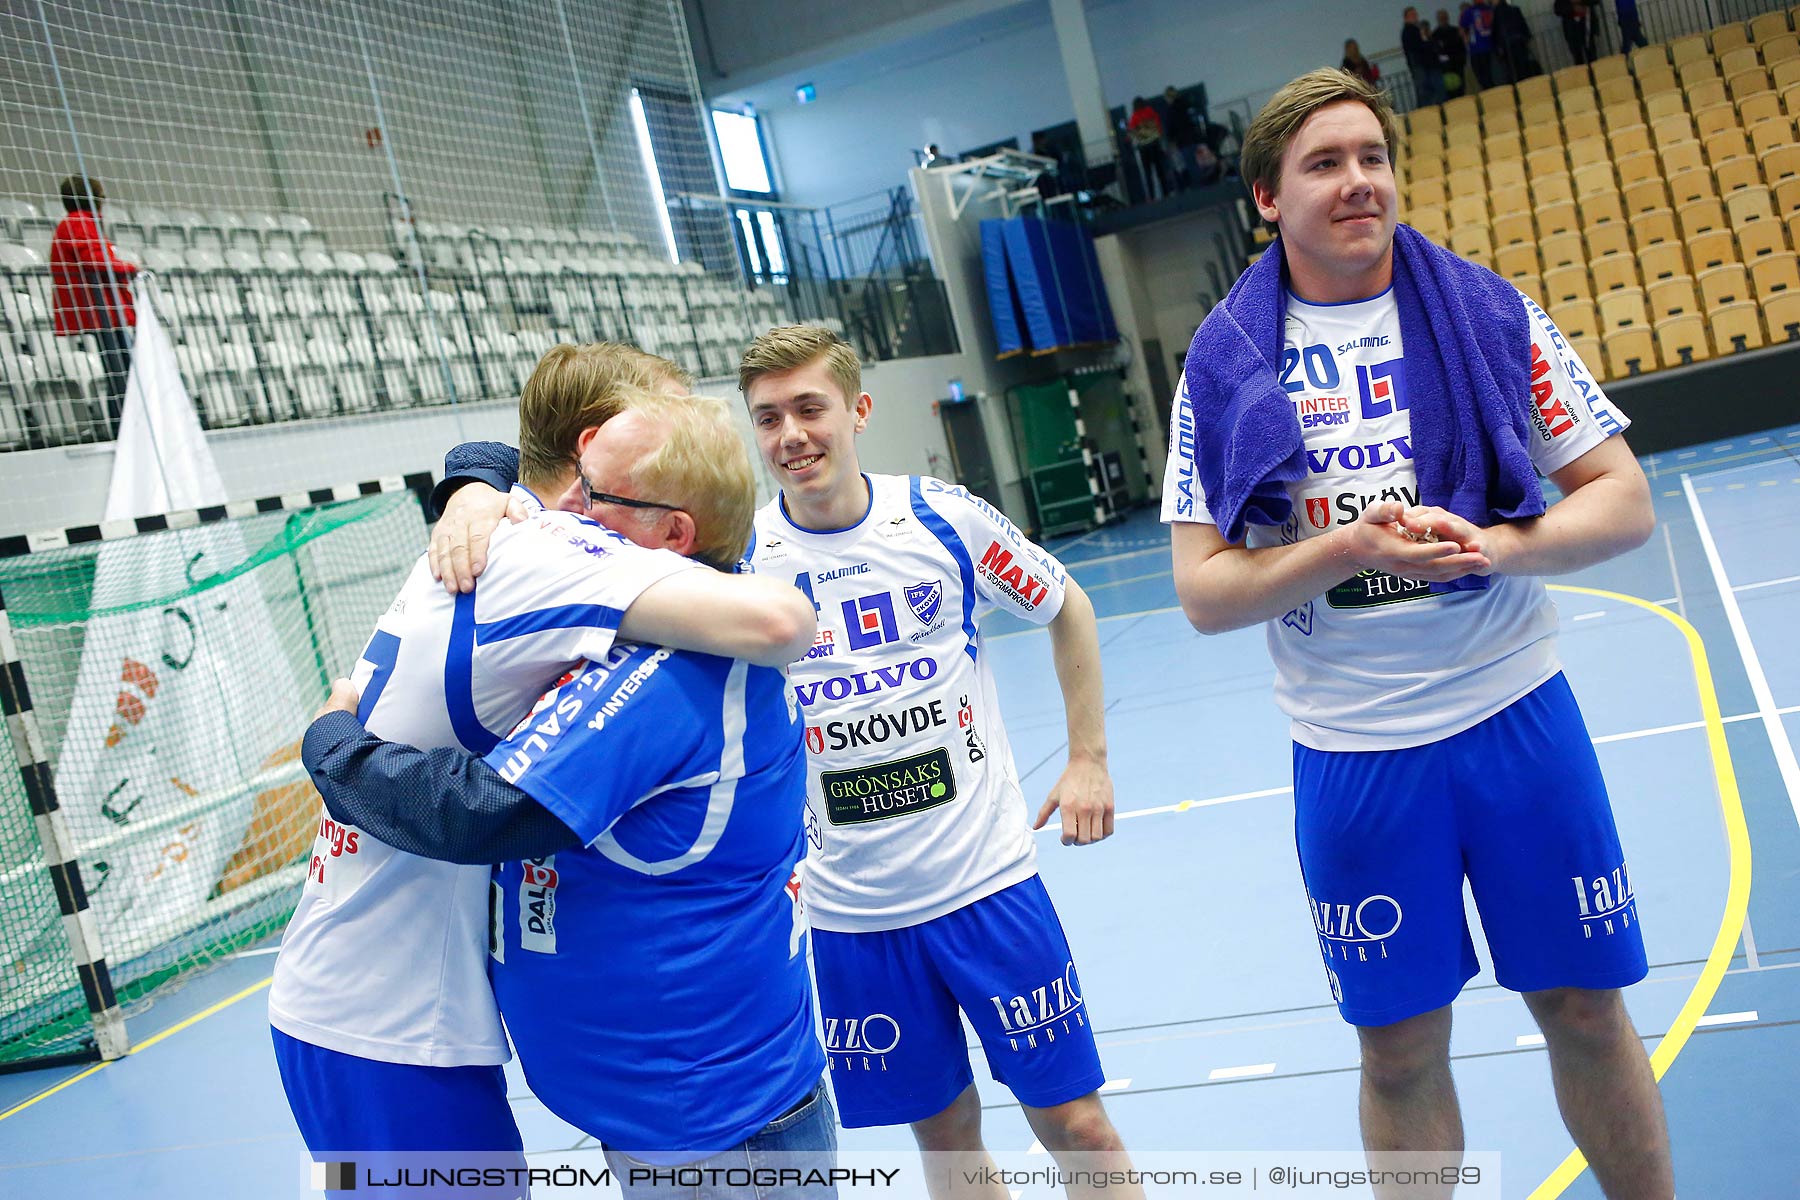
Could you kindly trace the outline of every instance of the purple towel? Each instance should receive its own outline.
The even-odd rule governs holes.
[[[1481,527],[1540,515],[1546,510],[1538,475],[1529,457],[1531,324],[1515,288],[1492,272],[1436,246],[1406,225],[1398,225],[1394,241],[1394,280],[1404,348],[1414,459],[1421,503],[1445,508]],[[1185,363],[1186,390],[1194,417],[1196,470],[1211,516],[1228,540],[1241,541],[1247,522],[1279,526],[1292,512],[1286,486],[1308,474],[1301,428],[1279,379],[1287,296],[1283,248],[1279,238],[1200,325]],[[1472,590],[1487,587],[1487,577],[1471,576],[1432,590]]]

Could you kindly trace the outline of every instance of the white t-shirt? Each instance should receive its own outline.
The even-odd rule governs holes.
[[[1276,697],[1299,743],[1320,750],[1380,750],[1428,744],[1469,728],[1544,682],[1560,669],[1554,642],[1556,612],[1537,577],[1494,575],[1486,590],[1431,595],[1426,584],[1365,571],[1266,625],[1277,674]],[[1419,504],[1398,308],[1392,289],[1370,300],[1317,306],[1289,296],[1281,377],[1301,423],[1310,474],[1288,487],[1294,510],[1283,527],[1249,524],[1245,541],[1251,549],[1291,544],[1355,521],[1367,505],[1384,499]],[[1544,311],[1524,296],[1532,333],[1533,464],[1542,474],[1556,472],[1628,425]],[[1213,523],[1195,469],[1194,417],[1184,377],[1178,392],[1163,494],[1163,521]]]
[[[820,618],[816,646],[788,672],[803,710],[808,754],[808,850],[802,895],[813,926],[830,931],[859,932],[904,928],[934,919],[1035,875],[1035,846],[992,675],[975,620],[995,607],[1040,625],[1050,622],[1062,606],[1066,576],[1061,566],[979,497],[933,478],[874,475],[871,508],[856,526],[822,533],[794,525],[778,498],[757,512],[751,563],[756,572],[791,580],[814,599]]]
[[[531,520],[495,529],[486,569],[473,592],[451,598],[420,559],[355,666],[352,681],[362,694],[359,717],[376,736],[422,748],[455,747],[485,755],[549,687],[578,661],[604,659],[624,612],[648,586],[678,571],[701,567],[671,552],[645,550],[573,514],[538,510]],[[308,876],[278,957],[269,999],[270,1023],[284,1033],[317,1046],[380,1061],[443,1067],[507,1062],[509,1053],[487,977],[489,867],[447,864],[399,851],[322,811]],[[539,508],[522,487],[513,493]]]

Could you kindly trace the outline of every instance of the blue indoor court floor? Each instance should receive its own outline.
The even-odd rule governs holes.
[[[1800,1082],[1800,796],[1792,745],[1800,720],[1800,427],[1646,457],[1660,524],[1651,542],[1628,556],[1556,582],[1563,657],[1601,756],[1623,838],[1653,968],[1627,995],[1630,1012],[1660,1066],[1682,1200],[1758,1200],[1800,1196],[1794,1113]],[[1260,628],[1203,639],[1177,610],[1166,533],[1149,510],[1056,547],[1100,613],[1118,832],[1096,848],[1061,847],[1052,828],[1039,835],[1041,870],[1071,939],[1108,1076],[1105,1101],[1128,1146],[1140,1151],[1347,1151],[1356,1149],[1357,1040],[1333,1007],[1294,858],[1287,725],[1272,701],[1273,672]],[[228,962],[131,1022],[137,1052],[102,1068],[66,1068],[0,1077],[0,1196],[252,1197],[305,1195],[304,1153],[278,1084],[263,1005],[273,945]],[[1506,1198],[1600,1197],[1591,1174],[1562,1165],[1572,1146],[1557,1115],[1545,1053],[1524,1004],[1483,972],[1456,1002],[1453,1055],[1470,1150],[1498,1152]],[[985,631],[1029,808],[1034,813],[1063,763],[1064,729],[1046,633],[998,618]],[[513,1068],[514,1103],[529,1151],[601,1161],[592,1139],[550,1116]],[[987,1076],[975,1049],[989,1146],[1016,1155],[1036,1145],[1020,1110]],[[905,1129],[846,1131],[846,1151],[910,1148]]]

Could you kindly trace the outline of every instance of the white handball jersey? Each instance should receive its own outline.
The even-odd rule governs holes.
[[[931,478],[867,475],[873,501],[860,523],[834,533],[808,530],[790,521],[779,497],[757,513],[751,565],[760,573],[791,580],[817,604],[819,632],[812,651],[788,670],[805,719],[808,756],[808,849],[803,896],[812,925],[829,931],[860,932],[901,928],[929,921],[1035,875],[1035,853],[1022,791],[1001,717],[998,696],[975,620],[994,607],[1040,625],[1050,622],[1062,605],[1066,575],[1056,560],[1021,534],[1003,515],[964,489]]]
[[[584,659],[604,659],[625,610],[651,583],[698,565],[670,552],[646,550],[572,514],[542,510],[523,488],[514,490],[537,512],[527,522],[495,529],[486,569],[473,592],[452,598],[434,578],[423,556],[374,632],[351,677],[362,694],[358,715],[371,733],[422,748],[460,747],[478,756],[493,748],[563,672]],[[445,1067],[506,1062],[509,1053],[487,977],[489,867],[442,863],[398,851],[357,828],[339,824],[322,811],[308,876],[277,961],[268,1007],[273,1027],[308,1043],[378,1061]]]
[[[1379,572],[1362,572],[1266,625],[1268,641],[1277,670],[1276,697],[1299,743],[1320,750],[1380,750],[1424,745],[1468,729],[1538,686],[1560,669],[1554,641],[1556,610],[1536,577],[1495,575],[1487,589],[1431,595],[1428,585]],[[1288,487],[1294,510],[1283,527],[1249,524],[1246,537],[1251,548],[1292,544],[1353,522],[1369,504],[1385,500],[1419,504],[1398,307],[1392,289],[1368,301],[1316,306],[1289,296],[1281,379],[1301,424],[1310,474]],[[1533,433],[1528,450],[1535,468],[1549,475],[1628,426],[1544,311],[1522,296],[1530,317]],[[1194,417],[1184,378],[1178,390],[1163,492],[1163,521],[1213,523],[1195,469]]]

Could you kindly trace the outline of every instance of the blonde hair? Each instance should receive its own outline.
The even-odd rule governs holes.
[[[853,347],[830,329],[809,325],[793,325],[773,328],[756,338],[744,352],[738,369],[740,389],[746,397],[753,383],[764,376],[798,369],[823,359],[833,379],[843,392],[847,405],[854,407],[862,391],[860,359]]]
[[[562,479],[576,463],[578,438],[584,430],[601,425],[621,410],[617,392],[622,386],[651,391],[675,386],[685,391],[693,385],[692,375],[673,362],[622,343],[600,342],[584,344],[557,344],[542,356],[521,392],[519,406],[520,482],[535,489]]]
[[[1379,121],[1391,161],[1400,140],[1394,114],[1384,94],[1374,86],[1337,68],[1319,68],[1300,76],[1282,87],[1258,113],[1245,135],[1241,146],[1240,171],[1246,187],[1261,183],[1272,196],[1278,189],[1282,160],[1297,131],[1314,112],[1328,105],[1344,101],[1357,101],[1368,107]]]
[[[658,447],[633,465],[629,474],[642,497],[677,504],[693,518],[696,529],[691,557],[723,570],[731,570],[742,557],[751,537],[756,491],[749,454],[725,400],[690,395],[678,396],[631,387],[620,387],[621,411],[636,410],[665,427],[666,435]],[[658,520],[655,511],[637,510],[639,519]]]

